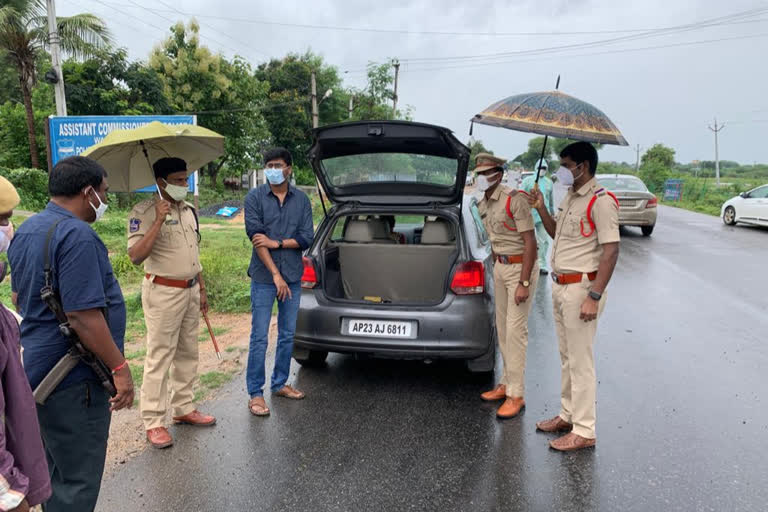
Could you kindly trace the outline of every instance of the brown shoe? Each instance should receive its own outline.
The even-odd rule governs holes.
[[[574,426],[572,424],[565,421],[558,415],[551,419],[542,421],[536,423],[537,430],[545,432],[570,432]]]
[[[518,415],[525,406],[525,402],[523,397],[508,397],[497,411],[497,417],[501,419],[509,419]]]
[[[500,384],[495,388],[481,394],[481,400],[489,402],[494,401],[501,400],[506,398],[506,388],[504,384]]]
[[[204,426],[202,427],[213,426],[216,422],[216,417],[209,415],[205,415],[196,410],[186,415],[178,417],[173,417],[173,421],[177,424],[185,424],[195,426]]]
[[[165,427],[156,427],[146,431],[146,437],[151,446],[158,449],[166,448],[172,446],[173,441],[168,431]]]
[[[582,437],[572,432],[564,436],[550,442],[550,447],[556,450],[564,452],[573,451],[596,446],[596,439],[591,439]]]
[[[296,400],[300,400],[305,398],[305,394],[302,392],[288,385],[286,385],[274,394],[277,396]]]

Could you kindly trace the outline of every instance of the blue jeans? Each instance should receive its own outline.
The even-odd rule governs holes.
[[[277,290],[275,284],[265,284],[252,281],[251,291],[252,326],[246,377],[247,389],[251,398],[263,395],[263,389],[265,382],[265,358],[267,349],[269,328],[273,306],[277,296]],[[278,301],[278,334],[274,368],[271,380],[271,387],[272,393],[278,391],[285,385],[289,375],[293,344],[301,293],[301,287],[300,282],[288,283],[292,297],[283,302]]]

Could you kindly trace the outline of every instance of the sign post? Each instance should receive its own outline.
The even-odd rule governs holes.
[[[155,121],[171,125],[187,124],[196,126],[197,120],[196,115],[147,115],[139,116],[50,116],[47,128],[49,135],[49,160],[51,168],[60,160],[69,157],[79,155],[88,148],[100,142],[112,131],[120,129],[135,129]],[[197,170],[188,178],[189,188],[193,193],[197,204],[198,192]],[[155,186],[138,190],[138,192],[155,192]]]

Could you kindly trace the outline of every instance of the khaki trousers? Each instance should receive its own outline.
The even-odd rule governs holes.
[[[580,283],[561,285],[553,283],[552,293],[555,325],[558,337],[561,360],[561,404],[560,417],[573,425],[573,433],[585,438],[595,439],[596,407],[596,379],[593,348],[598,321],[585,322],[580,319],[581,306],[588,294],[591,283],[585,276]],[[606,296],[604,292],[598,307],[598,320],[605,306]]]
[[[168,405],[168,388],[169,376],[171,392],[170,404],[173,409],[172,416],[181,416],[191,413],[195,408],[193,401],[193,386],[197,377],[198,361],[198,340],[200,309],[200,294],[199,285],[185,289],[170,287],[152,283],[148,278],[142,282],[142,303],[147,331],[147,346],[140,403],[140,410],[145,429],[149,429],[164,426]]]
[[[506,394],[510,397],[523,397],[525,388],[525,368],[528,337],[528,315],[534,298],[539,275],[539,266],[535,263],[530,278],[529,297],[526,302],[516,306],[514,299],[516,290],[520,282],[522,264],[503,264],[496,262],[494,266],[494,273],[496,324],[499,348],[501,353],[504,367],[501,381],[506,387]]]

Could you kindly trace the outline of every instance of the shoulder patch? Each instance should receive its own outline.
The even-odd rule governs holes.
[[[155,206],[155,199],[149,199],[136,204],[133,208],[133,213],[142,215]]]
[[[129,222],[129,233],[133,233],[137,232],[140,228],[141,222],[141,220],[137,218],[131,218]]]

